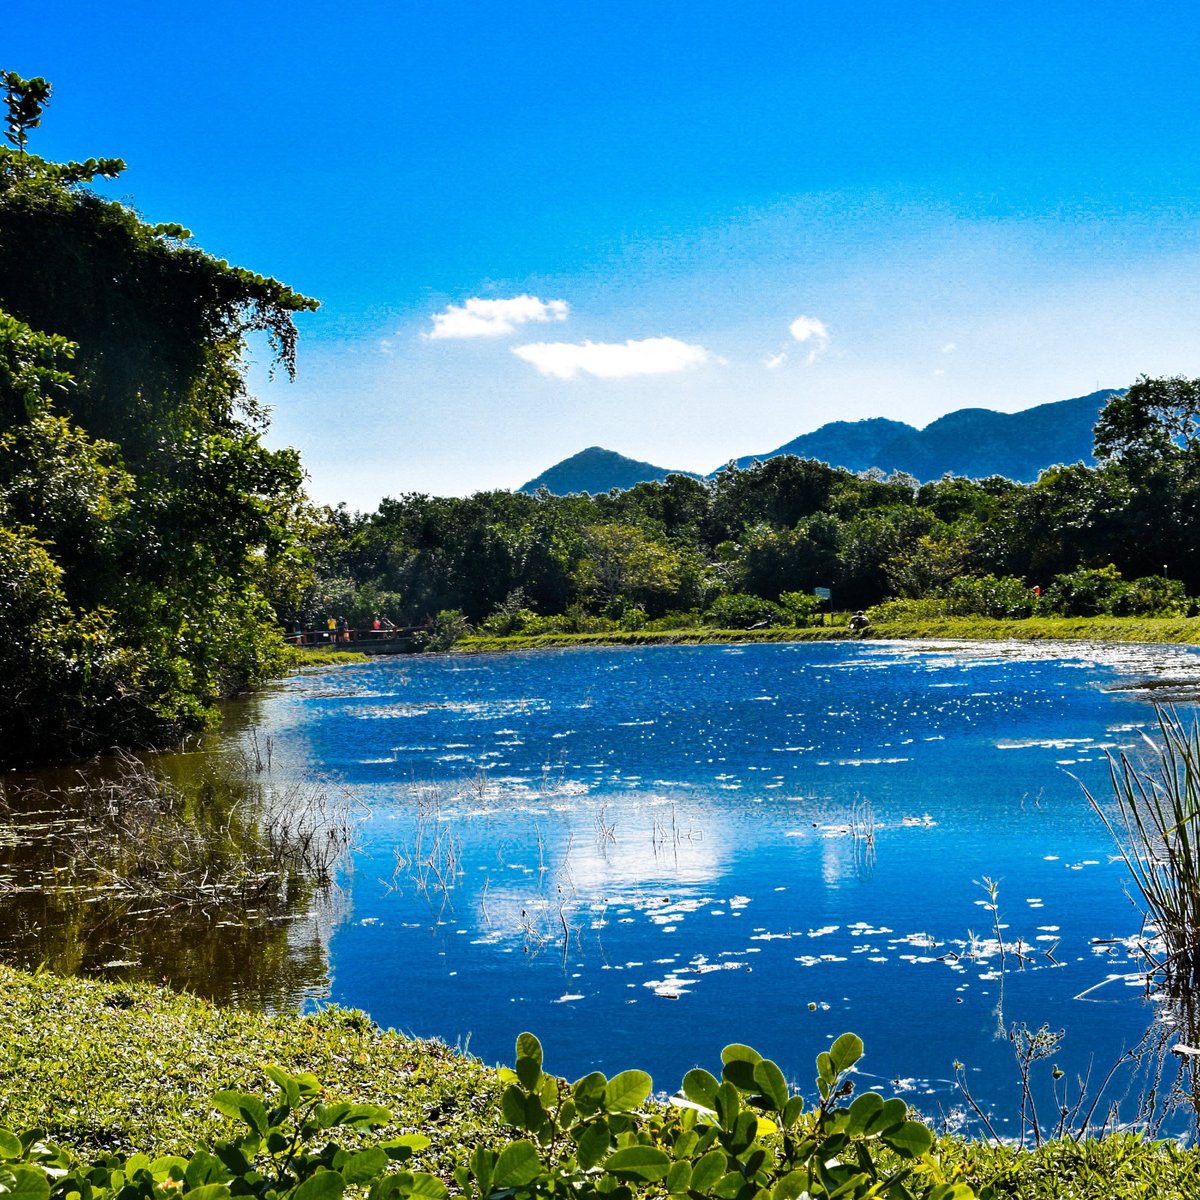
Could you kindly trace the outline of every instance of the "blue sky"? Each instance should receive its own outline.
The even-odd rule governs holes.
[[[227,3],[181,6],[44,2],[5,16],[0,67],[51,79],[56,95],[31,148],[50,158],[120,155],[130,168],[114,190],[151,219],[183,222],[207,251],[285,281],[323,303],[303,319],[298,381],[269,383],[263,360],[251,367],[255,390],[274,407],[273,442],[301,449],[315,500],[369,510],[385,495],[515,487],[563,457],[595,444],[669,467],[708,471],[732,457],[768,450],[829,420],[884,416],[922,425],[957,407],[1015,410],[1158,374],[1200,375],[1200,21],[1185,5],[1092,3],[635,3]]]

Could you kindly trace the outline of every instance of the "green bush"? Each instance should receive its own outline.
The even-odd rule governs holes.
[[[705,623],[716,628],[733,629],[746,629],[762,625],[783,625],[789,623],[786,612],[778,604],[760,597],[743,593],[735,593],[718,597],[703,614]]]
[[[946,612],[951,615],[976,615],[996,619],[1021,619],[1031,617],[1038,609],[1038,596],[1023,580],[1010,576],[997,577],[991,574],[983,576],[961,576],[951,583],[946,596]]]
[[[862,1054],[862,1041],[847,1033],[817,1056],[818,1104],[812,1108],[791,1091],[780,1068],[744,1044],[725,1047],[720,1080],[701,1068],[686,1073],[680,1094],[667,1106],[650,1103],[652,1078],[640,1070],[624,1070],[610,1079],[594,1071],[570,1086],[543,1071],[541,1043],[530,1033],[517,1038],[515,1069],[501,1071],[503,1120],[520,1135],[500,1147],[478,1145],[454,1168],[454,1182],[467,1200],[602,1197],[667,1196],[687,1200],[862,1200],[879,1195],[901,1200],[972,1200],[972,1188],[950,1179],[932,1153],[934,1137],[924,1124],[910,1119],[905,1101],[867,1092],[844,1104],[853,1092],[852,1071]],[[409,1170],[411,1158],[432,1144],[423,1133],[407,1134],[364,1146],[356,1135],[387,1125],[391,1115],[378,1104],[327,1102],[317,1078],[268,1066],[265,1073],[279,1091],[268,1098],[230,1089],[213,1096],[213,1106],[240,1129],[239,1134],[183,1156],[109,1155],[89,1164],[46,1144],[39,1130],[16,1136],[0,1129],[0,1193],[18,1200],[162,1200],[182,1193],[192,1200],[340,1200],[350,1188],[372,1200],[448,1200],[447,1184],[429,1173]],[[339,1132],[351,1135],[351,1146],[339,1145]]]
[[[894,599],[885,601],[868,609],[867,613],[873,624],[935,621],[948,615],[948,601],[937,598],[921,598],[919,599]]]

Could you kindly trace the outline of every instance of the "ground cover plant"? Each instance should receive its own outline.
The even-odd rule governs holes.
[[[273,1155],[271,1131],[295,1117],[318,1126],[293,1144],[310,1170],[329,1169],[367,1184],[381,1168],[413,1177],[375,1193],[440,1198],[442,1186],[478,1195],[489,1170],[491,1192],[569,1195],[569,1180],[602,1139],[595,1129],[606,1124],[608,1155],[623,1154],[613,1165],[611,1196],[693,1194],[668,1190],[684,1178],[683,1160],[698,1184],[719,1160],[704,1158],[718,1148],[730,1169],[712,1183],[714,1191],[727,1176],[730,1195],[741,1195],[748,1174],[767,1167],[754,1142],[766,1140],[776,1166],[808,1155],[792,1090],[746,1047],[730,1047],[721,1065],[721,1081],[700,1071],[684,1079],[683,1100],[718,1113],[716,1126],[705,1126],[694,1108],[634,1113],[651,1086],[641,1071],[622,1072],[603,1083],[589,1076],[570,1093],[544,1069],[533,1039],[522,1039],[515,1070],[501,1073],[444,1046],[381,1030],[360,1013],[331,1008],[305,1017],[227,1009],[147,986],[106,983],[0,969],[0,1126],[13,1130],[41,1129],[42,1139],[0,1139],[0,1189],[34,1200],[32,1180],[11,1170],[43,1144],[65,1146],[65,1159],[48,1150],[42,1161],[82,1173],[99,1161],[99,1173],[79,1195],[99,1200],[121,1170],[126,1199],[217,1186],[196,1200],[217,1200],[255,1141]],[[853,1039],[822,1057],[817,1070],[825,1085],[801,1115],[813,1123],[824,1108],[823,1141],[847,1136],[840,1152],[852,1174],[881,1178],[909,1170],[899,1184],[913,1194],[970,1194],[1031,1200],[1195,1196],[1200,1188],[1200,1151],[1123,1132],[1097,1140],[1054,1140],[1033,1151],[938,1134],[928,1140],[892,1102],[851,1097],[843,1091],[857,1047]],[[234,1145],[220,1168],[201,1157],[188,1182],[188,1166],[204,1146]],[[800,1200],[799,1179],[776,1180],[766,1194]],[[785,1126],[794,1115],[795,1144],[788,1150],[765,1123]],[[338,1184],[330,1179],[297,1197],[318,1200]],[[271,1175],[263,1170],[245,1194],[263,1195]],[[371,1142],[382,1151],[348,1165]],[[871,1164],[858,1157],[855,1140],[864,1139]],[[337,1112],[335,1101],[342,1097],[356,1109]],[[314,1119],[317,1104],[338,1114]]]

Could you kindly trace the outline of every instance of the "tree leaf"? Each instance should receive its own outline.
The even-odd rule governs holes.
[[[933,1135],[926,1126],[917,1121],[906,1121],[897,1129],[891,1130],[882,1135],[885,1142],[903,1157],[918,1157],[926,1153],[931,1149],[933,1142]]]
[[[652,1080],[650,1074],[637,1070],[628,1070],[620,1073],[612,1078],[606,1086],[604,1096],[606,1109],[610,1112],[632,1112],[643,1104],[652,1090]]]
[[[379,1147],[373,1147],[351,1154],[341,1166],[340,1171],[346,1184],[362,1184],[382,1175],[388,1168],[390,1160],[386,1151]]]
[[[319,1171],[301,1183],[288,1194],[291,1200],[341,1200],[345,1190],[345,1181],[338,1171]]]
[[[784,1176],[776,1183],[771,1193],[771,1200],[796,1200],[805,1192],[807,1184],[807,1172],[796,1170]]]
[[[762,1056],[752,1048],[742,1044],[735,1043],[725,1046],[721,1055],[723,1065],[722,1078],[744,1091],[754,1090],[754,1069],[762,1060]]]
[[[572,1098],[580,1114],[586,1116],[596,1112],[601,1106],[604,1100],[607,1079],[601,1072],[592,1072],[575,1083],[572,1088]]]
[[[23,1166],[11,1167],[13,1182],[9,1190],[5,1195],[5,1200],[49,1200],[50,1192],[49,1181],[43,1171],[35,1167]]]
[[[715,1100],[719,1082],[710,1072],[701,1068],[695,1068],[686,1073],[682,1082],[682,1090],[687,1099],[715,1111],[716,1105]]]
[[[611,1132],[607,1122],[601,1117],[587,1126],[581,1133],[576,1144],[576,1156],[581,1169],[588,1170],[597,1165],[609,1151],[611,1144]]]
[[[863,1042],[858,1036],[852,1033],[847,1033],[840,1036],[832,1045],[829,1052],[835,1071],[839,1074],[856,1064],[863,1055]]]
[[[213,1106],[225,1116],[243,1121],[256,1133],[265,1134],[269,1126],[266,1109],[261,1100],[249,1094],[229,1090],[217,1092],[212,1098]]]
[[[500,1154],[495,1164],[492,1182],[494,1188],[514,1188],[530,1184],[542,1174],[543,1168],[537,1150],[529,1140],[519,1140],[506,1147]]]
[[[665,1152],[654,1147],[638,1145],[615,1151],[604,1162],[604,1171],[615,1175],[635,1178],[653,1182],[664,1178],[671,1167],[672,1160]]]
[[[708,1152],[693,1165],[692,1172],[691,1191],[707,1193],[726,1172],[728,1160],[724,1152],[718,1149],[713,1149]]]
[[[409,1196],[418,1197],[422,1200],[446,1200],[449,1195],[449,1190],[441,1180],[427,1173],[418,1172],[413,1175],[413,1181]]]
[[[786,1080],[780,1068],[773,1061],[763,1059],[753,1067],[753,1083],[770,1104],[773,1111],[782,1112],[788,1100],[788,1088]]]

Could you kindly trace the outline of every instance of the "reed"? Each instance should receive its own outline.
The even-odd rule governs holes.
[[[1085,795],[1110,832],[1154,923],[1166,953],[1160,962],[1147,947],[1143,948],[1170,987],[1193,991],[1200,983],[1200,719],[1187,726],[1172,708],[1158,709],[1159,740],[1144,735],[1150,757],[1148,763],[1134,760],[1124,752],[1108,758],[1116,810],[1115,816],[1084,788]]]

